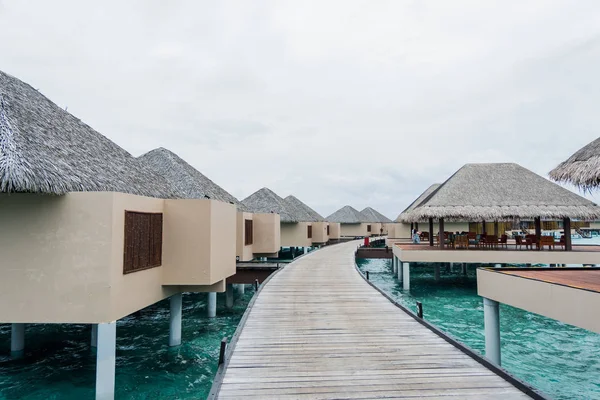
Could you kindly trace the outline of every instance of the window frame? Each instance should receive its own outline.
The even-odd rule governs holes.
[[[244,246],[248,246],[253,244],[253,220],[251,219],[244,219]]]
[[[134,211],[124,210],[123,267],[123,275],[125,275],[137,272],[162,266],[164,222],[164,217],[163,213]],[[137,257],[138,262],[140,257],[145,249],[146,252],[147,264],[135,267]],[[136,216],[142,216],[147,217],[146,222],[141,218],[135,220]],[[142,231],[146,223],[147,232]],[[146,249],[142,247],[147,245]],[[137,230],[135,228],[142,228]]]
[[[307,228],[307,237],[308,239],[312,239],[312,225],[308,225]]]

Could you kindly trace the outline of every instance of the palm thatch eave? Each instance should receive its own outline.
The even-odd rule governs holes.
[[[565,161],[561,163],[549,173],[550,178],[558,182],[569,183],[579,187],[581,190],[589,192],[600,187],[600,137],[593,141],[576,152]]]

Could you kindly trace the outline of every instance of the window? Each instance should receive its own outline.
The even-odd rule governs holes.
[[[367,232],[371,232],[371,225],[367,225]]]
[[[327,225],[326,230],[326,234],[329,235],[330,235],[330,227],[331,226]]]
[[[246,219],[245,222],[245,245],[252,245],[253,243],[253,220],[250,220]]]
[[[312,238],[312,226],[307,226],[307,236],[308,238]]]
[[[126,274],[150,268],[161,266],[162,262],[162,243],[163,213],[148,213],[125,211],[124,236],[124,256],[123,273]]]

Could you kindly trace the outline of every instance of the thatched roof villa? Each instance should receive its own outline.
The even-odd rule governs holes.
[[[407,223],[438,220],[443,228],[444,221],[497,221],[512,220],[516,218],[525,219],[534,219],[540,233],[540,219],[563,219],[565,227],[565,231],[570,232],[570,219],[594,220],[600,216],[600,207],[590,201],[555,184],[525,168],[513,163],[497,163],[495,164],[466,164],[441,185],[430,193],[418,206],[399,216],[399,221]],[[571,235],[566,235],[569,242]]]
[[[244,199],[242,203],[246,208],[252,212],[269,213],[276,213],[280,215],[280,228],[281,246],[288,247],[312,247],[312,222],[313,218],[304,211],[299,209],[294,205],[286,201],[271,190],[267,188],[262,188]]]
[[[97,392],[110,396],[114,390],[114,359],[115,321],[171,295],[172,309],[181,309],[181,292],[186,291],[211,292],[224,291],[226,278],[235,274],[236,207],[220,201],[189,199],[181,189],[146,167],[123,149],[51,101],[31,86],[10,75],[0,72],[0,226],[0,252],[4,255],[0,267],[0,323],[13,323],[11,351],[23,351],[25,323],[68,323],[93,324],[98,346]],[[172,321],[170,344],[178,344],[177,329],[179,318]]]
[[[322,244],[326,243],[331,239],[339,239],[339,225],[336,223],[331,223],[324,220],[326,219],[313,209],[301,201],[293,195],[289,195],[283,200],[292,207],[306,215],[306,220],[312,223],[312,240],[314,244]]]
[[[387,225],[391,223],[391,219],[388,218],[376,210],[371,207],[367,207],[359,212],[365,217],[367,221],[372,223],[371,229],[373,233],[377,235],[382,234],[388,234],[388,229]]]
[[[348,205],[346,205],[327,217],[326,220],[332,222],[340,223],[340,237],[359,237],[372,236],[372,224],[367,219],[367,217],[354,208]]]
[[[551,179],[560,182],[570,183],[577,186],[583,190],[588,190],[597,189],[600,185],[600,139],[599,137],[576,152],[565,161],[561,163],[549,173]]]

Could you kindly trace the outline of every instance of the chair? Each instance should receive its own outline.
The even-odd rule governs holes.
[[[455,237],[455,248],[463,248],[468,249],[469,245],[469,239],[467,235],[459,235]]]
[[[429,239],[429,232],[421,232],[420,237],[422,241],[428,241]]]
[[[507,247],[507,242],[508,236],[506,234],[502,234],[500,240],[499,238],[498,244],[501,248],[503,245],[506,249]]]
[[[517,245],[520,250],[524,244],[524,240],[523,236],[515,236],[515,242],[516,240],[515,247],[517,247]]]
[[[538,249],[542,249],[545,247],[543,246],[548,246],[549,249],[551,249],[555,247],[555,243],[554,238],[553,236],[541,236],[540,238],[540,242],[538,248]]]
[[[530,247],[532,251],[534,247],[534,243],[537,247],[538,243],[536,235],[528,234],[527,236],[526,234],[524,245],[525,243],[526,249]]]
[[[498,237],[495,235],[486,235],[485,241],[486,247],[487,245],[490,249],[493,248],[497,248],[498,244]]]

